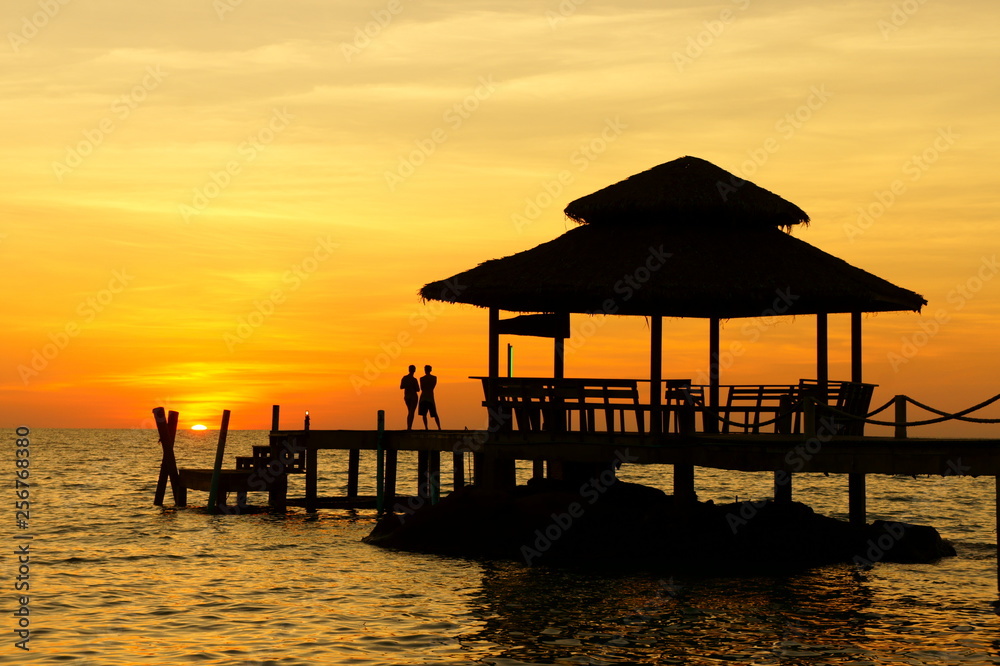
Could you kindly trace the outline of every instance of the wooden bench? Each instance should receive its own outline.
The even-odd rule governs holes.
[[[619,432],[626,428],[625,412],[633,412],[638,433],[645,430],[644,406],[640,404],[637,380],[566,378],[561,379],[524,377],[496,378],[494,401],[498,410],[503,414],[511,416],[511,424],[519,430],[530,431],[544,430],[559,432],[572,430],[573,412],[577,414],[578,430],[592,432],[597,430],[597,410],[604,410],[606,431],[615,432],[616,412]],[[482,381],[484,393],[487,398],[483,405],[488,406],[489,378],[477,377]]]
[[[817,412],[817,418],[823,417],[823,403],[859,418],[853,419],[831,413],[826,415],[834,425],[835,434],[848,435],[864,435],[864,424],[862,419],[867,416],[874,390],[878,385],[857,382],[841,381],[829,381],[824,384],[815,379],[800,379],[799,386],[800,397],[813,396],[821,403]]]
[[[781,433],[790,433],[797,428],[797,421],[793,424],[793,417],[798,408],[799,387],[792,385],[729,385],[726,405],[719,410],[722,418],[721,433],[728,433],[732,429],[741,429],[745,433],[760,433],[762,427],[770,427],[772,432]],[[769,424],[774,419],[778,419]]]

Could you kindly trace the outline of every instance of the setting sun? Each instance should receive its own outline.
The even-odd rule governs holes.
[[[207,430],[207,426],[200,424],[199,424],[192,426],[191,430]]]

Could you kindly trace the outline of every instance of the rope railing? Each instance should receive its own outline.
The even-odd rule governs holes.
[[[718,413],[714,415],[716,421],[720,424],[743,429],[755,429],[774,424],[781,420],[795,415],[806,402],[810,401],[822,409],[823,414],[832,414],[847,420],[864,422],[871,425],[902,428],[930,425],[955,420],[972,423],[989,424],[1000,424],[1000,418],[993,419],[969,417],[965,416],[984,408],[1000,400],[1000,393],[966,409],[951,413],[936,409],[904,395],[899,397],[921,409],[939,415],[935,418],[912,421],[884,421],[871,418],[897,403],[897,398],[892,398],[881,406],[863,416],[850,413],[838,408],[823,404],[812,397],[807,396],[791,404],[788,410],[776,413],[774,418],[758,422],[743,422],[730,420]],[[716,407],[715,412],[725,411],[724,407]],[[706,413],[711,409],[705,406]]]
[[[979,410],[986,407],[1000,399],[1000,394],[966,409],[953,413],[945,412],[923,404],[907,396],[900,396],[910,403],[924,410],[941,415],[937,418],[914,421],[882,421],[869,418],[873,414],[883,410],[890,404],[895,403],[895,399],[891,400],[884,406],[875,412],[869,414],[865,417],[854,415],[834,407],[824,406],[824,411],[832,413],[849,420],[862,421],[867,424],[894,427],[912,427],[935,424],[953,420],[975,423],[988,424],[1000,423],[1000,419],[990,419],[967,417],[965,415]]]

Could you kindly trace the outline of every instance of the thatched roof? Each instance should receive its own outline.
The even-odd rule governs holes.
[[[751,226],[778,226],[787,228],[797,224],[809,222],[809,216],[797,206],[775,194],[701,159],[688,156],[649,169],[570,203],[565,210],[567,216],[581,224],[632,224],[636,223],[681,224],[693,221],[703,224]]]
[[[791,314],[919,310],[927,302],[918,294],[901,288],[772,227],[751,229],[737,234],[650,225],[637,226],[626,233],[619,228],[588,225],[571,230],[552,241],[502,259],[491,260],[451,278],[425,285],[419,293],[423,298],[492,307],[514,312],[559,312],[728,318]]]
[[[516,312],[559,312],[730,318],[773,315],[918,310],[927,302],[919,295],[894,285],[789,235],[779,228],[808,221],[808,216],[798,207],[746,180],[723,201],[717,183],[740,184],[736,177],[704,161],[688,157],[661,165],[571,203],[565,213],[584,224],[553,240],[503,259],[493,259],[452,277],[425,285],[419,292],[424,299],[458,302]]]

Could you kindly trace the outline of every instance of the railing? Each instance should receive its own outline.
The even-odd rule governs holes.
[[[829,434],[863,436],[865,425],[892,427],[896,437],[907,437],[907,428],[935,424],[953,420],[974,423],[1000,423],[1000,420],[967,416],[1000,400],[1000,395],[958,412],[951,413],[931,407],[904,395],[896,396],[874,410],[868,411],[875,385],[842,381],[819,382],[808,378],[791,385],[721,385],[726,400],[714,407],[705,403],[706,385],[693,385],[687,380],[663,380],[663,401],[658,405],[639,401],[638,384],[649,380],[503,377],[496,380],[495,407],[507,417],[507,428],[522,431],[589,432],[625,432],[628,424],[640,433],[648,431],[668,433],[761,433],[770,430],[778,434],[815,434],[819,426]],[[907,403],[936,415],[928,419],[907,421],[906,409]],[[895,406],[894,421],[873,418],[891,406]],[[482,380],[485,395],[488,391],[488,377],[475,377]],[[695,423],[701,414],[701,429]]]

